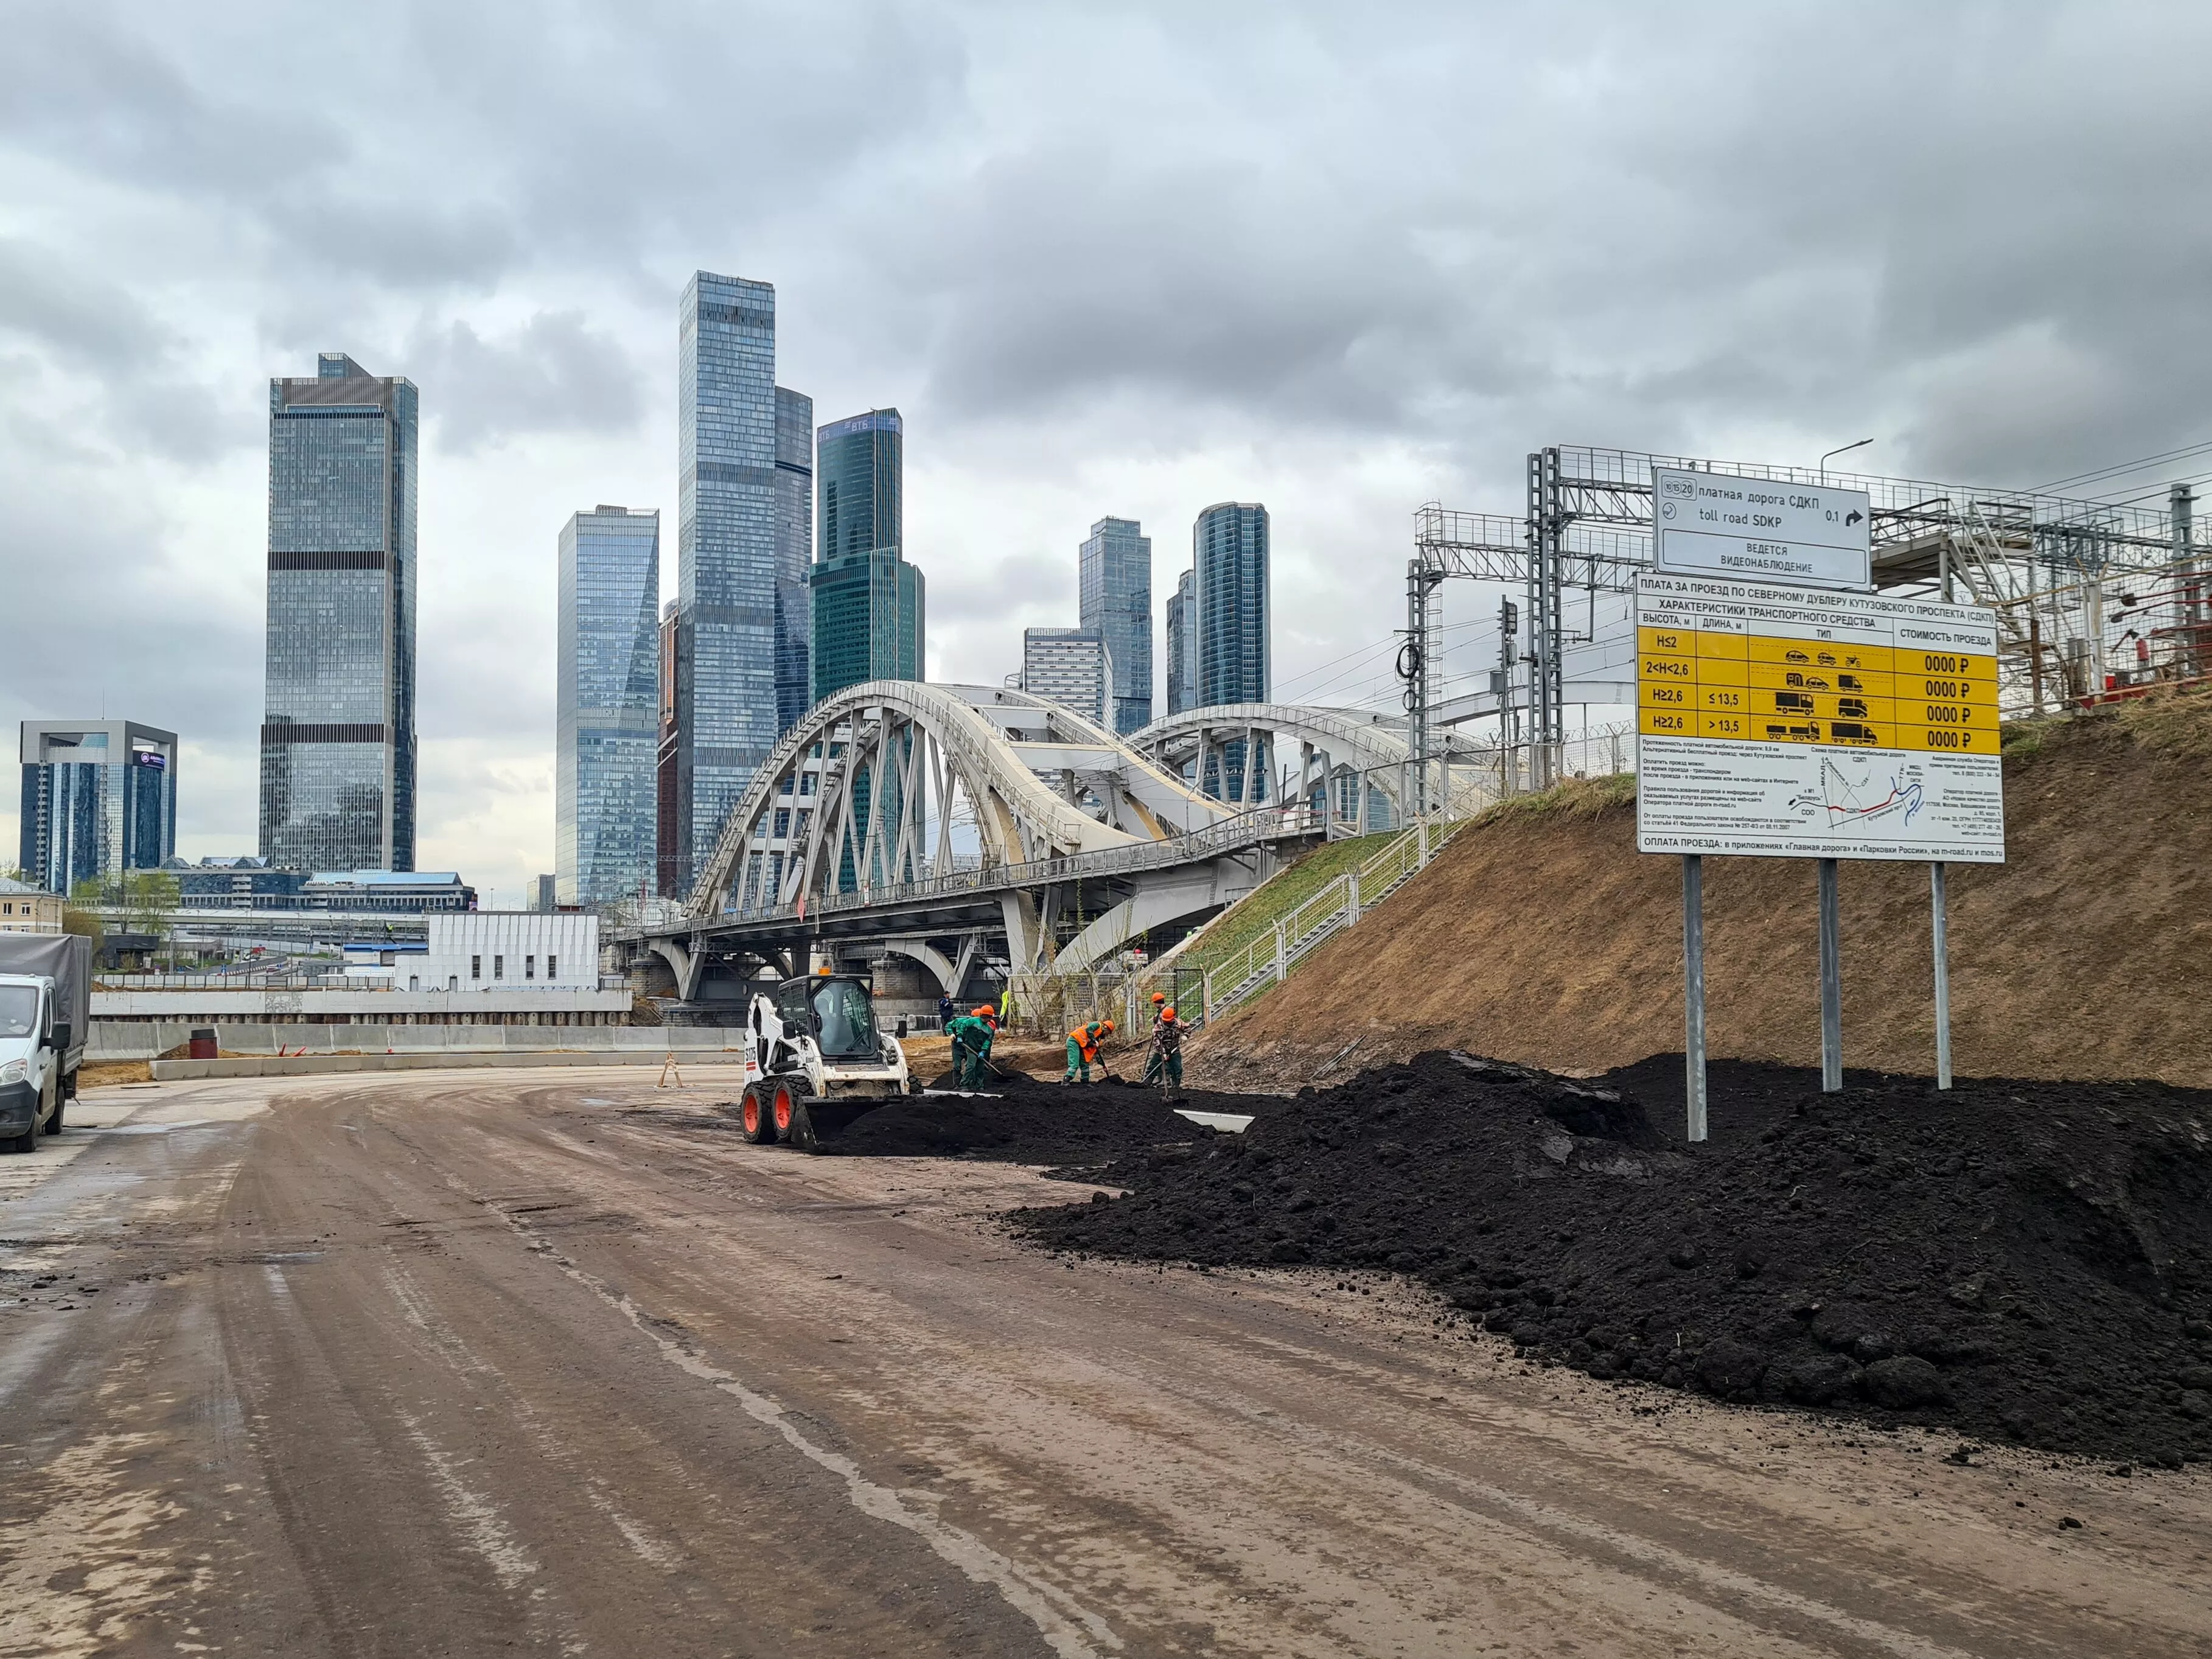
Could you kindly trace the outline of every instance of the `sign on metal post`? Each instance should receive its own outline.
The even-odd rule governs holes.
[[[2004,853],[1994,617],[1985,609],[1916,599],[1648,574],[1638,579],[1639,776],[1638,843],[1643,852],[2002,863]]]
[[[1705,854],[1809,857],[1820,860],[1823,1085],[1842,1086],[1840,947],[1836,860],[1927,860],[1934,867],[1939,1087],[1949,1086],[1948,991],[1942,868],[1946,862],[2002,863],[2004,855],[1995,618],[1986,609],[1852,591],[1849,547],[1822,549],[1780,538],[1816,528],[1810,518],[1784,519],[1771,547],[1693,527],[1668,556],[1666,480],[1694,481],[1676,502],[1684,514],[1725,513],[1718,491],[1760,482],[1659,471],[1662,571],[1638,577],[1638,850],[1686,858],[1686,951],[1692,937],[1690,860]],[[1808,568],[1793,586],[1680,573],[1686,562],[1802,558]],[[1852,508],[1818,501],[1826,492],[1766,484],[1766,493],[1808,497],[1795,510],[1849,518]],[[1702,1055],[1691,1054],[1691,1134],[1703,1138]],[[1702,963],[1692,963],[1692,1049],[1703,1028]]]
[[[1871,586],[1870,496],[1864,491],[1702,471],[1654,467],[1655,564],[1662,574],[1715,576],[1864,590]]]

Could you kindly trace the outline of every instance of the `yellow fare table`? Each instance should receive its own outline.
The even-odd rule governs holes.
[[[1647,734],[1993,754],[1997,749],[1997,684],[1994,654],[1906,647],[1870,641],[1837,641],[1714,626],[1645,627],[1638,628],[1639,730]]]

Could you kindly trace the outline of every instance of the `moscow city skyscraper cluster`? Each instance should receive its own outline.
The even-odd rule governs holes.
[[[586,906],[686,891],[756,771],[810,706],[860,682],[924,677],[926,580],[903,554],[903,419],[885,407],[815,426],[812,399],[776,382],[776,292],[770,283],[698,271],[684,289],[678,309],[676,599],[660,606],[661,512],[604,503],[574,514],[557,535],[556,902]],[[260,854],[289,869],[412,871],[416,852],[416,387],[325,352],[313,378],[271,380],[264,711],[260,736]],[[1097,520],[1077,551],[1078,626],[1026,630],[1023,684],[1124,736],[1154,720],[1152,541],[1133,519]],[[1267,699],[1269,688],[1267,512],[1255,503],[1209,507],[1194,526],[1193,562],[1165,603],[1165,713]],[[1246,757],[1235,744],[1221,749],[1206,793],[1246,800]]]

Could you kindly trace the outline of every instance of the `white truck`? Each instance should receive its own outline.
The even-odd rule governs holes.
[[[67,1101],[74,1097],[89,1025],[90,940],[82,936],[7,933],[0,933],[0,1145],[19,1153],[35,1152],[40,1133],[56,1133],[63,1127]]]
[[[756,993],[747,1006],[745,1082],[737,1110],[746,1141],[755,1144],[786,1143],[804,1152],[819,1152],[859,1116],[920,1090],[896,1039],[876,1028],[869,981],[854,975],[821,974],[780,982],[773,992]]]

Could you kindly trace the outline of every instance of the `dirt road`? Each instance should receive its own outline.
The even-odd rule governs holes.
[[[817,1159],[745,1146],[703,1106],[732,1092],[698,1075],[682,1097],[595,1074],[528,1072],[166,1085],[89,1097],[62,1140],[0,1165],[0,1654],[1085,1655],[2199,1655],[2212,1648],[2212,1477],[2142,1478],[2001,1449],[1947,1463],[1956,1443],[1846,1431],[1519,1368],[1498,1346],[1439,1337],[1419,1300],[1382,1280],[1142,1270],[1060,1261],[1009,1244],[991,1213],[1083,1191],[993,1164]]]

